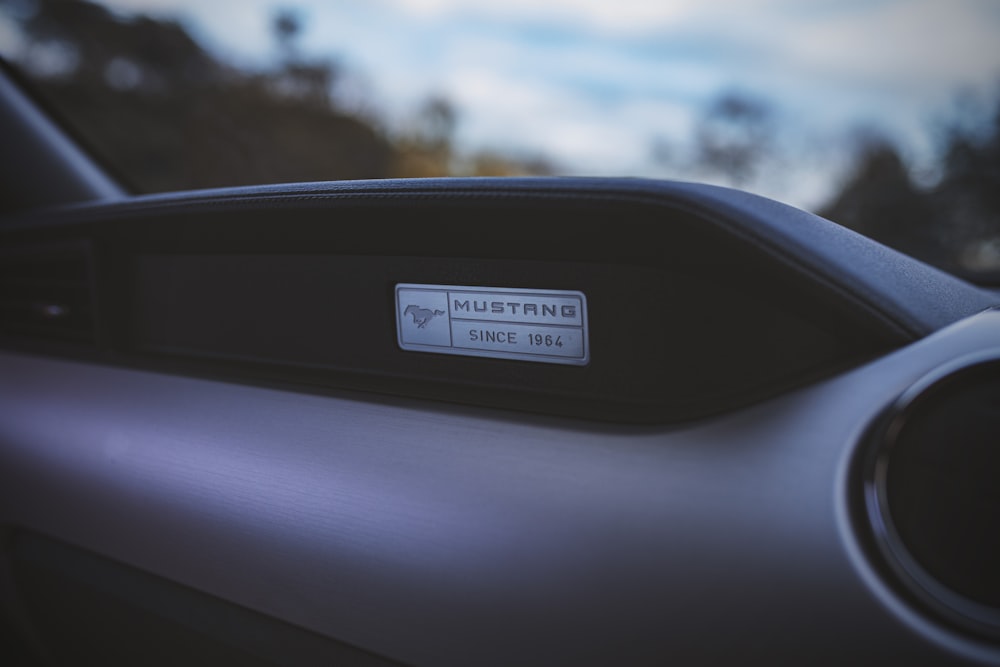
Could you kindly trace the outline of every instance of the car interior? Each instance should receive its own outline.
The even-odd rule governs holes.
[[[940,270],[811,213],[747,192],[713,185],[635,178],[438,178],[289,183],[133,195],[3,66],[0,79],[0,657],[8,665],[446,665],[1000,664],[1000,292]]]

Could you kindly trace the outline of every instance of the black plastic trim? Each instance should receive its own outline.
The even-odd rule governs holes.
[[[861,471],[866,525],[875,548],[891,574],[917,601],[938,616],[966,630],[995,640],[1000,638],[1000,609],[977,602],[949,588],[926,570],[910,552],[900,535],[889,507],[887,487],[887,478],[890,459],[898,438],[908,421],[920,412],[926,402],[942,391],[957,386],[970,377],[1000,372],[1000,348],[993,348],[963,356],[933,370],[907,388],[875,422],[865,438],[867,443]]]

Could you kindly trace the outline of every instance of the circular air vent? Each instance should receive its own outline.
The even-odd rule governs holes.
[[[874,431],[874,443],[865,470],[865,499],[877,546],[900,581],[910,592],[938,613],[970,629],[1000,638],[1000,350],[970,358],[926,377],[902,395]]]

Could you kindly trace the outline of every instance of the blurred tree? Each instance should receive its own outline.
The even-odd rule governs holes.
[[[408,127],[395,141],[398,149],[394,170],[400,177],[429,177],[452,173],[452,138],[458,122],[458,113],[450,101],[442,95],[436,94],[428,97],[420,107]]]
[[[481,150],[464,159],[457,170],[461,175],[474,176],[538,176],[553,175],[557,171],[553,164],[545,158],[540,156],[532,157],[511,156],[490,150]]]
[[[0,0],[0,9],[18,23],[28,45],[18,62],[53,108],[135,190],[145,192],[276,182],[447,175],[456,172],[537,173],[544,161],[520,161],[512,157],[481,160],[456,155],[453,143],[458,113],[445,97],[432,96],[414,116],[410,129],[393,138],[373,120],[378,113],[353,114],[339,106],[332,92],[343,76],[335,60],[305,58],[299,44],[305,26],[299,12],[284,8],[272,14],[272,31],[278,56],[273,66],[260,70],[241,69],[223,62],[200,45],[180,22],[111,11],[89,0]]]
[[[416,133],[424,144],[435,147],[446,147],[451,144],[452,136],[456,128],[458,117],[457,111],[450,101],[442,95],[433,95],[427,99],[417,114],[417,126]]]
[[[1000,278],[1000,101],[998,97],[986,128],[956,121],[945,135],[940,182],[934,186],[922,189],[915,186],[907,169],[896,148],[886,139],[872,138],[862,146],[850,175],[840,191],[819,213],[895,248],[950,271],[972,275],[990,274]]]
[[[272,30],[280,56],[279,66],[271,76],[272,89],[276,95],[299,100],[303,103],[324,107],[333,105],[331,92],[340,74],[339,69],[333,61],[325,59],[312,60],[302,57],[298,42],[303,30],[301,17],[294,9],[285,8],[279,10],[273,15]]]
[[[771,151],[774,131],[771,108],[763,99],[741,92],[731,91],[721,95],[710,103],[695,129],[696,149],[695,163],[697,167],[723,176],[735,185],[742,185],[753,178],[760,163]]]
[[[287,61],[293,59],[297,49],[296,41],[302,29],[301,21],[298,14],[293,10],[288,8],[281,8],[275,14],[272,23],[272,27],[279,49]]]
[[[947,253],[936,227],[937,218],[934,203],[929,196],[915,188],[904,162],[894,144],[883,136],[868,133],[861,137],[851,173],[837,196],[818,213],[823,216],[904,252],[937,264],[942,263]]]
[[[698,177],[739,187],[745,187],[755,179],[765,162],[777,158],[776,133],[773,108],[765,99],[756,95],[740,91],[725,91],[710,100],[703,108],[699,117],[695,120],[690,145],[684,145],[672,137],[658,136],[651,140],[649,155],[652,162],[683,178]]]
[[[947,216],[950,241],[957,251],[955,260],[960,267],[975,271],[992,271],[1000,274],[1000,98],[998,98],[985,132],[981,129],[956,123],[947,134],[947,147],[944,160],[944,174],[935,194]]]
[[[337,70],[332,63],[289,60],[273,71],[245,71],[223,64],[201,47],[179,22],[116,14],[88,1],[36,0],[34,12],[24,13],[21,26],[30,44],[22,66],[31,74],[36,50],[57,47],[75,55],[71,68],[55,77],[37,73],[33,78],[39,90],[77,131],[138,191],[159,191],[255,183],[383,177],[388,175],[394,150],[387,138],[369,123],[338,109],[331,103],[330,89]],[[276,30],[290,45],[300,30],[279,14]]]
[[[31,40],[33,49],[62,48],[74,54],[70,75],[75,82],[90,85],[99,85],[115,79],[113,69],[109,76],[109,68],[123,68],[125,62],[133,72],[133,88],[166,92],[178,87],[208,83],[222,76],[222,67],[193,40],[183,27],[173,21],[155,20],[140,16],[130,20],[121,20],[103,7],[86,1],[34,0],[34,11],[27,13],[23,28]],[[26,63],[29,70],[32,65],[30,49]]]

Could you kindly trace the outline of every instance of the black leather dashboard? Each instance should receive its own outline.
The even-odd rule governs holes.
[[[969,355],[1000,355],[998,298],[813,216],[752,196],[714,187],[640,181],[555,179],[312,184],[134,198],[123,203],[73,206],[6,221],[0,233],[10,266],[57,265],[66,248],[81,248],[94,299],[91,337],[75,339],[17,321],[5,330],[0,361],[0,514],[9,569],[0,582],[14,614],[43,644],[69,642],[73,616],[45,622],[59,596],[38,583],[48,576],[99,592],[76,600],[115,599],[116,604],[79,605],[80,618],[142,607],[156,624],[177,625],[177,604],[230,619],[224,628],[191,623],[193,634],[233,648],[247,664],[284,662],[271,643],[246,639],[273,631],[307,664],[318,656],[419,665],[694,664],[1000,664],[996,639],[927,605],[895,572],[876,543],[865,507],[863,470],[874,423],[920,378]],[[589,298],[594,360],[586,369],[407,353],[394,347],[391,287],[398,281],[583,290]],[[342,326],[323,309],[353,298],[360,316]]]

